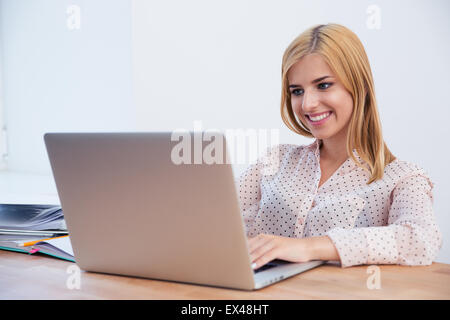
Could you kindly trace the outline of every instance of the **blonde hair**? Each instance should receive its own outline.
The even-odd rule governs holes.
[[[334,24],[312,26],[293,40],[284,53],[282,63],[282,78],[281,115],[284,122],[292,131],[307,137],[313,137],[312,133],[302,121],[296,118],[291,106],[291,95],[287,75],[290,68],[303,57],[313,53],[318,54],[324,59],[343,85],[352,95],[354,106],[349,125],[346,145],[347,153],[357,165],[369,172],[371,176],[367,184],[382,178],[385,166],[396,159],[387,147],[383,139],[380,119],[378,113],[372,74],[368,59],[362,43],[352,31],[341,25]],[[367,165],[360,164],[353,154],[353,148]]]

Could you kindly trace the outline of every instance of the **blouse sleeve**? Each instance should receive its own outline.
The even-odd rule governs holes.
[[[236,183],[237,187],[239,201],[241,212],[243,216],[244,221],[247,231],[249,226],[255,218],[259,209],[259,203],[261,198],[260,183],[260,168],[258,163],[249,166],[239,177]]]
[[[250,165],[239,177],[235,183],[237,187],[238,197],[241,211],[247,231],[249,230],[249,226],[252,224],[258,213],[260,207],[261,193],[261,180],[263,176],[273,175],[278,169],[280,164],[279,161],[279,156],[280,146],[277,146],[267,149],[266,153],[257,160],[256,163]]]
[[[387,226],[347,229],[337,228],[330,230],[327,234],[335,245],[340,257],[342,268],[361,264],[385,264],[416,265],[430,265],[436,257],[442,245],[442,236],[437,224],[433,210],[433,197],[432,193],[433,183],[425,174],[416,173],[403,178],[395,187],[391,195],[391,203]]]

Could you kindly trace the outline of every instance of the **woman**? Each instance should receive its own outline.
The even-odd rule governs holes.
[[[282,88],[281,111],[283,121],[291,130],[303,136],[316,138],[313,143],[306,146],[280,145],[273,148],[240,176],[238,184],[240,201],[249,240],[249,249],[254,270],[275,259],[300,262],[314,260],[340,261],[342,267],[365,264],[430,265],[442,245],[442,237],[433,214],[433,184],[423,169],[409,162],[397,160],[384,143],[377,107],[371,70],[363,45],[354,33],[341,25],[327,24],[308,29],[294,40],[285,51],[282,63]]]

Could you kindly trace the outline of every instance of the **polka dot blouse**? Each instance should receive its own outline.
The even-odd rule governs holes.
[[[365,264],[429,265],[435,258],[442,244],[442,237],[433,212],[432,182],[423,170],[414,164],[396,159],[385,168],[383,178],[368,185],[369,173],[357,166],[350,157],[335,171],[333,175],[318,188],[321,174],[319,140],[316,139],[312,144],[304,146],[282,144],[270,149],[268,153],[246,169],[240,176],[236,183],[238,188],[240,205],[246,228],[247,236],[252,237],[262,233],[297,238],[327,235],[332,240],[339,254],[342,267]],[[354,150],[355,157],[362,163],[361,159]]]

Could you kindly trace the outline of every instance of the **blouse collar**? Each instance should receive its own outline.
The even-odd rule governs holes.
[[[312,143],[306,146],[307,149],[314,154],[315,158],[316,158],[318,163],[319,163],[320,155],[320,147],[322,144],[322,140],[318,139],[315,139]],[[349,158],[344,162],[342,170],[342,173],[346,173],[352,170],[358,166],[353,160],[351,157],[347,157]],[[360,164],[363,164],[364,162],[359,155],[356,150],[357,149],[353,149],[353,153],[356,159],[358,160]]]

